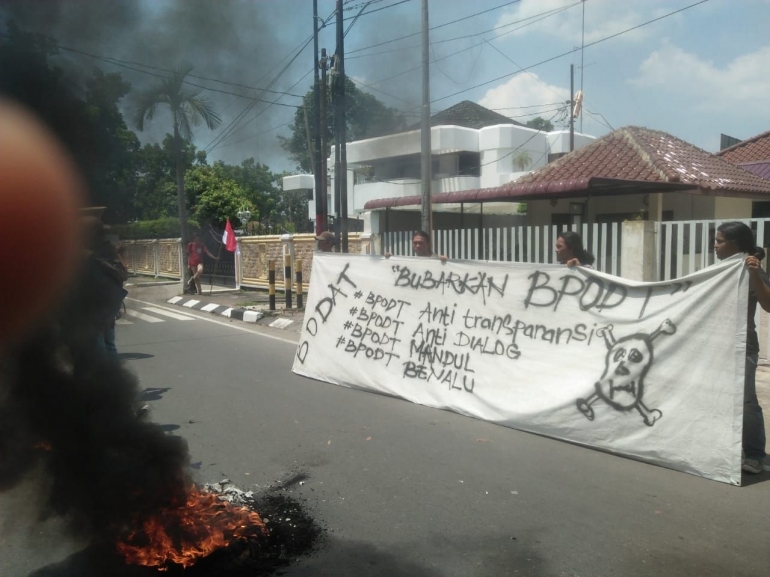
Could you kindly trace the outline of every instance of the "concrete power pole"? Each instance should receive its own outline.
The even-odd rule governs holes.
[[[575,116],[573,112],[575,109],[575,65],[570,63],[569,68],[569,151],[572,152],[575,148]]]
[[[341,253],[348,253],[348,223],[346,141],[345,79],[344,60],[343,0],[337,0],[336,5],[337,59],[337,67],[335,113],[337,139],[337,146],[340,150],[339,167],[335,172],[335,181],[339,181],[340,210],[339,243]]]
[[[326,49],[322,49],[320,62],[321,70],[321,77],[320,104],[319,115],[321,122],[321,131],[320,135],[321,143],[321,165],[320,169],[321,175],[321,194],[323,210],[323,230],[328,230],[328,204],[327,159],[328,155],[327,130],[328,123],[326,113],[326,104],[328,95],[327,86],[327,56]]]
[[[431,194],[432,174],[430,104],[429,46],[429,23],[428,0],[422,0],[422,96],[421,119],[421,185],[422,189],[421,204],[421,229],[432,236],[432,203]]]
[[[313,0],[314,57],[314,66],[313,135],[314,146],[311,151],[314,177],[316,212],[315,231],[317,235],[326,230],[324,203],[325,200],[322,188],[321,165],[321,142],[320,134],[321,120],[319,112],[320,106],[319,67],[318,42],[318,4],[317,0]]]

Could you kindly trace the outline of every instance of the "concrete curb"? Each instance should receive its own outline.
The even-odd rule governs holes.
[[[208,303],[192,298],[177,296],[168,300],[167,303],[192,309],[219,315],[232,319],[240,320],[246,322],[255,323],[265,316],[261,311],[252,310],[241,308],[234,308],[214,303]]]

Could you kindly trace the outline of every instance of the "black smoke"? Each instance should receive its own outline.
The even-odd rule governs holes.
[[[166,74],[161,70],[146,69],[141,63],[170,71],[185,62],[194,65],[193,75],[263,88],[278,74],[294,53],[312,34],[312,2],[308,0],[229,0],[225,3],[208,0],[69,0],[65,2],[40,2],[33,0],[17,0],[0,3],[0,27],[11,19],[23,30],[51,36],[58,44],[87,53],[123,61],[111,64],[82,54],[60,50],[53,61],[71,74],[82,79],[88,77],[95,66],[106,72],[119,72],[133,87],[123,104],[123,113],[130,120],[136,93],[159,80],[148,73]],[[419,119],[420,70],[398,74],[420,66],[419,35],[356,54],[354,50],[420,30],[420,2],[409,2],[369,14],[365,13],[384,6],[374,2],[356,22],[345,40],[346,53],[357,56],[408,46],[417,46],[406,50],[348,60],[345,71],[350,76],[370,84],[397,74],[392,80],[358,88],[373,95],[387,105],[407,112]],[[231,136],[211,153],[211,158],[237,164],[250,156],[278,171],[294,167],[287,154],[279,146],[277,134],[288,135],[288,127],[269,130],[294,120],[295,108],[257,103],[243,118]],[[311,42],[271,89],[303,96],[312,86],[313,52]],[[213,131],[198,128],[194,142],[200,148],[206,147],[232,121],[247,108],[250,102],[232,95],[203,90],[224,117],[221,127]],[[332,55],[336,49],[335,0],[319,0],[319,17],[329,21],[320,34],[319,46]],[[170,129],[170,120],[161,114],[139,134],[142,141],[160,142]],[[207,80],[190,79],[203,86],[253,97],[260,95],[257,91]],[[260,98],[296,106],[303,104],[299,98],[266,92]],[[344,13],[347,30],[363,3],[352,3]]]
[[[103,300],[102,288],[88,272],[80,271],[80,281],[69,290],[58,311],[30,336],[3,351],[0,361],[0,491],[7,490],[35,475],[45,481],[39,503],[30,503],[30,509],[42,517],[60,515],[66,518],[73,533],[85,538],[117,539],[126,528],[163,507],[181,502],[191,482],[187,444],[182,438],[167,435],[157,424],[138,418],[136,412],[139,390],[136,378],[113,357],[95,345],[98,328],[93,320],[100,312]]]
[[[132,86],[132,91],[123,102],[123,111],[131,129],[136,94],[160,80],[152,74],[164,75],[186,62],[194,66],[192,74],[258,88],[265,87],[280,69],[279,61],[312,32],[312,4],[303,0],[269,1],[237,0],[216,3],[206,0],[110,0],[71,0],[64,2],[16,1],[0,3],[0,29],[11,20],[22,30],[51,36],[58,45],[80,51],[76,52],[60,49],[51,61],[73,78],[87,78],[96,67],[106,72],[119,72]],[[222,114],[223,122],[219,129],[210,131],[203,126],[196,131],[195,144],[202,149],[248,105],[250,101],[234,95],[259,96],[258,92],[247,88],[198,79],[189,79],[197,84],[234,94],[203,90],[202,94],[208,97]],[[251,156],[260,156],[262,161],[279,161],[282,155],[274,131],[241,143],[217,149],[211,156],[235,163]],[[272,106],[232,137],[231,142],[248,138],[293,118],[294,108]],[[307,50],[277,82],[271,90],[286,91],[312,67],[312,50]],[[162,112],[139,135],[143,141],[160,141],[171,129],[170,119]],[[309,76],[290,92],[304,95],[313,79]],[[259,102],[242,120],[249,121],[267,105]],[[296,97],[283,96],[279,102],[296,105],[302,103]],[[87,56],[83,53],[122,61],[116,64]],[[262,100],[275,100],[280,94],[265,93]]]

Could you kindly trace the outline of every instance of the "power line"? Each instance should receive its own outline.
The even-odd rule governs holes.
[[[493,32],[531,20],[554,15],[582,3],[577,1],[576,3],[566,6],[549,10],[536,14],[489,29],[472,34],[467,34],[446,39],[436,40],[432,40],[430,44],[441,44],[474,37]],[[412,45],[407,47],[395,48],[378,52],[347,57],[349,59],[354,59],[413,49],[421,45]],[[418,35],[419,33],[404,36],[399,38],[351,51],[351,53],[357,52],[385,44],[398,40]],[[522,28],[518,28],[498,36],[501,37]],[[439,26],[430,29],[438,28]]]
[[[224,129],[213,139],[209,143],[204,149],[207,153],[211,151],[234,131],[237,125],[256,104],[256,102],[252,102],[238,114],[228,126]],[[297,49],[296,53],[290,60],[269,83],[268,87],[272,86],[288,69],[310,43],[313,39],[312,35]],[[264,108],[262,112],[268,109],[269,105]]]
[[[394,99],[399,100],[409,105],[413,104],[404,99],[374,87],[361,81],[349,76],[345,76],[355,83],[390,97]]]
[[[544,82],[536,75],[528,71],[525,71],[529,76],[542,85],[557,96],[560,95],[554,91],[553,88]],[[603,115],[593,113],[584,106],[583,108],[586,112],[595,117],[600,115],[602,120],[596,119],[601,123],[608,127],[611,130],[615,130]],[[501,55],[520,69],[519,71],[523,70],[521,66],[507,55],[487,41],[491,48],[495,50]]]
[[[169,80],[169,76],[148,71],[136,68],[125,61],[95,54],[57,44],[49,44],[52,46],[67,52],[71,52],[143,74]],[[261,99],[229,91],[209,87],[187,81],[183,81],[184,84],[205,90],[235,96],[242,98],[261,102],[270,103],[271,101]],[[136,65],[152,69],[159,70],[173,74],[173,71],[142,64],[137,62]],[[282,106],[297,108],[299,106],[282,103],[276,103]],[[293,94],[273,91],[278,94],[294,96]],[[0,36],[9,37],[7,33],[0,33]],[[222,81],[217,81],[226,84],[232,84]],[[192,74],[187,76],[195,77]]]
[[[539,18],[514,29],[499,35],[493,40],[496,40],[508,34],[510,34],[548,18],[577,5],[581,3],[577,1],[577,3],[561,8],[555,11],[551,11],[541,14]],[[434,63],[449,58],[453,56],[472,49],[488,41],[485,39],[480,42],[456,51],[434,60],[431,62]],[[421,70],[422,66],[417,66],[380,80],[374,82],[371,84],[377,84],[417,70]]]
[[[437,102],[469,91],[507,78],[519,73],[558,59],[569,55],[581,50],[581,46],[531,65],[514,72],[506,74],[491,80],[481,83],[477,85],[434,100],[431,103]],[[635,26],[587,44],[583,47],[590,47],[619,36],[640,28],[666,18],[709,1],[710,0],[700,0],[700,1]]]
[[[286,126],[290,125],[294,121],[289,121],[284,123],[266,130],[260,132],[256,134],[246,138],[236,141],[225,144],[221,144],[214,148],[222,148],[245,142],[257,138],[262,135],[272,132]]]
[[[242,111],[235,120],[213,140],[209,144],[206,148],[209,152],[213,150],[227,138],[231,135],[237,133],[269,109],[272,104],[269,104],[248,121],[236,130],[237,125],[254,106],[254,102]],[[313,35],[311,35],[294,56],[284,67],[269,84],[268,87],[272,86],[300,55],[313,39]],[[322,22],[321,29],[324,28],[337,11],[332,11]],[[293,89],[300,82],[309,74],[314,70],[312,69],[291,86],[289,90]]]
[[[522,0],[513,0],[513,1],[479,12],[471,14],[461,18],[434,26],[429,29],[431,31],[478,16],[519,2]],[[417,32],[368,46],[349,51],[349,54],[351,54],[397,41],[415,36],[419,36],[422,32]]]
[[[366,15],[374,14],[374,13],[403,4],[412,0],[401,0],[393,4],[376,9],[369,12],[363,13]],[[355,19],[358,17],[350,17],[342,19],[345,21],[350,20]],[[356,7],[350,7],[351,10]],[[364,4],[364,8],[367,6]]]
[[[533,105],[522,106],[506,107],[496,108],[490,109],[496,111],[503,110],[520,109],[539,108],[547,106],[552,106],[561,105],[565,104],[562,102],[556,102],[552,103],[548,103]]]
[[[227,135],[216,145],[209,150],[213,150],[220,147],[221,142],[243,130],[243,129],[269,109],[269,105],[264,108],[258,112],[251,118],[239,127]],[[289,89],[293,88],[305,79],[312,71],[312,69],[307,72],[296,82]],[[303,107],[297,107],[299,109]]]
[[[504,155],[489,162],[480,164],[469,168],[473,170],[499,162],[520,150],[529,142],[538,135],[545,131],[542,129],[535,129],[536,131],[526,140],[521,144]],[[422,180],[415,180],[412,182],[399,182],[386,180],[371,176],[370,178],[379,182],[401,185],[407,185],[420,183]],[[550,122],[553,121],[560,112],[561,112],[565,109],[564,107],[546,121]],[[348,168],[348,172],[355,172],[355,168]],[[545,153],[538,158],[537,162],[545,156]]]

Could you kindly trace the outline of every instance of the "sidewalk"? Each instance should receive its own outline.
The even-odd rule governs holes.
[[[231,319],[258,324],[300,335],[305,311],[292,308],[287,310],[285,306],[285,298],[282,294],[276,295],[276,311],[269,310],[269,297],[266,291],[244,291],[218,286],[202,285],[203,293],[194,295],[182,294],[179,281],[169,284],[165,281],[133,283],[129,282],[126,286],[129,291],[129,297],[169,305],[178,306],[192,310],[218,315]],[[296,308],[296,294],[292,302]]]

